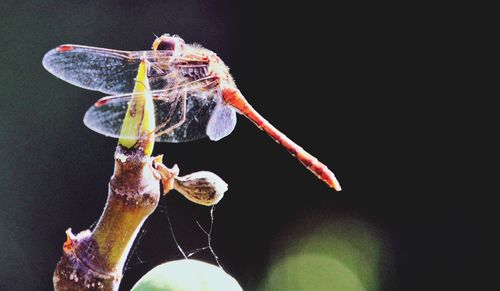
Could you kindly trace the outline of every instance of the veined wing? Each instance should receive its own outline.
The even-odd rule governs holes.
[[[151,63],[166,61],[171,57],[171,51],[123,51],[101,48],[77,45],[62,45],[49,51],[43,58],[43,66],[51,73],[57,77],[72,84],[83,88],[102,92],[108,94],[117,94],[131,92],[133,91],[136,76],[140,61],[143,57]],[[166,81],[160,77],[153,77],[149,80],[151,89],[163,89],[166,85]]]
[[[207,126],[210,121],[213,114],[224,113],[226,117],[229,113],[219,108],[221,101],[220,96],[209,92],[188,91],[186,98],[186,117],[185,122],[167,135],[156,136],[156,141],[163,142],[177,143],[190,141],[203,138],[207,136]],[[86,113],[84,119],[85,125],[91,129],[103,135],[117,138],[119,137],[124,117],[133,94],[124,94],[105,97],[96,102]],[[155,110],[156,126],[164,125],[161,129],[167,128],[181,121],[183,108],[180,94],[173,91],[166,95],[164,90],[157,90],[152,92]],[[225,129],[224,136],[231,132]],[[234,124],[228,128],[234,128]],[[220,133],[218,139],[222,138]]]

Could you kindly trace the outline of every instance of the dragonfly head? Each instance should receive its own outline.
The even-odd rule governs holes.
[[[155,51],[159,50],[163,50],[172,51],[174,55],[176,51],[182,51],[184,47],[185,43],[183,39],[176,35],[172,36],[168,34],[165,34],[155,39],[151,48]]]

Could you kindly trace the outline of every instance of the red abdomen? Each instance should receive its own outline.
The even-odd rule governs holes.
[[[272,138],[290,152],[291,155],[295,157],[309,170],[329,186],[337,191],[341,191],[341,186],[332,171],[325,165],[298,145],[277,129],[263,117],[249,104],[241,93],[236,89],[225,89],[223,92],[223,97],[224,101],[236,109],[269,135]]]

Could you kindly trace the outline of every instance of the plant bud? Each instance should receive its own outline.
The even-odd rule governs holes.
[[[223,197],[224,192],[228,189],[228,185],[218,176],[211,172],[205,171],[202,171],[175,178],[174,189],[176,190],[189,200],[195,203],[207,206],[211,206],[219,202]]]

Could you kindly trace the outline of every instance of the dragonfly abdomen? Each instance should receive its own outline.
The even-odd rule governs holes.
[[[341,187],[332,171],[325,165],[312,155],[307,152],[272,125],[252,107],[238,90],[230,89],[223,90],[223,97],[226,103],[232,106],[249,119],[258,127],[269,135],[274,140],[285,148],[291,155],[295,157],[310,171],[329,186],[340,192]]]
[[[329,186],[340,192],[341,188],[340,185],[335,176],[328,168],[327,166],[320,162],[317,158],[310,154],[290,139],[284,134],[277,129],[271,124],[265,120],[259,127],[278,143],[282,145],[290,154],[298,159],[304,166],[321,180],[325,182]]]

